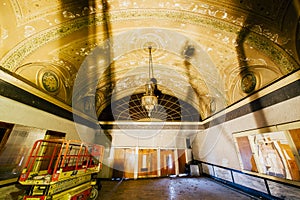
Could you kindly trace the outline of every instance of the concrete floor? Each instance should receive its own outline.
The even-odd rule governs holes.
[[[189,177],[176,178],[165,178],[145,179],[131,180],[109,181],[102,181],[102,189],[98,197],[98,200],[242,200],[257,199],[252,197],[248,196],[243,193],[237,191],[227,187],[220,183],[208,178],[202,177],[189,178]]]
[[[117,180],[113,181],[109,180],[102,180],[102,187],[97,200],[245,200],[256,199],[225,186],[224,185],[209,178],[203,177],[177,177],[175,178],[157,178],[149,179],[127,180]],[[9,187],[0,187],[0,200],[17,200],[18,194],[22,194],[22,187],[19,185],[10,185]]]

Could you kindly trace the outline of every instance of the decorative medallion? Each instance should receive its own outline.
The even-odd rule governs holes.
[[[50,71],[46,71],[42,76],[42,84],[45,90],[49,92],[54,92],[58,90],[59,88],[59,79],[58,77],[54,72]]]
[[[252,92],[255,88],[256,84],[256,78],[254,74],[250,72],[246,74],[242,77],[241,84],[241,88],[244,93],[248,93]]]

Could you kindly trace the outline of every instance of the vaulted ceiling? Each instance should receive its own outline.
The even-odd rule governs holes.
[[[95,1],[89,0],[65,1],[51,0],[3,0],[0,5],[0,64],[2,69],[33,86],[48,95],[79,111],[103,121],[126,120],[142,121],[149,120],[144,108],[140,107],[140,98],[144,91],[144,86],[148,77],[148,47],[152,46],[153,66],[158,88],[161,94],[158,107],[153,116],[157,121],[200,121],[252,94],[256,91],[268,85],[299,68],[300,42],[300,28],[299,24],[300,8],[300,0],[205,0],[174,0],[170,1],[154,0],[150,1],[140,0],[133,1],[127,0]]]

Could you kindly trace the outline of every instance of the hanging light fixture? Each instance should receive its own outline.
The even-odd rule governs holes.
[[[155,97],[155,90],[156,80],[153,76],[153,69],[152,56],[151,52],[152,48],[151,46],[148,47],[149,51],[149,77],[147,82],[145,85],[145,91],[144,95],[141,100],[141,103],[143,107],[147,110],[149,118],[150,116],[151,118],[151,113],[158,103],[158,99],[156,95]]]

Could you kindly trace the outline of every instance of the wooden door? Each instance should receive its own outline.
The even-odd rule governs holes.
[[[179,174],[182,174],[186,172],[186,166],[185,168],[186,162],[186,158],[185,149],[179,149],[177,150],[178,156],[178,160],[179,170]]]
[[[114,151],[114,160],[113,169],[113,173],[112,177],[115,178],[123,178],[124,176],[124,166],[125,156],[124,151],[125,153],[124,149],[119,149],[115,148]]]
[[[150,177],[157,176],[157,150],[155,149],[139,149],[138,158],[138,177]]]
[[[135,151],[135,149],[125,149],[125,150],[124,154],[125,152],[124,169],[124,177],[127,178],[134,178],[134,172],[136,160]]]
[[[174,150],[161,150],[160,152],[161,176],[166,176],[175,174],[175,163],[174,154]]]
[[[243,169],[251,171],[258,172],[258,170],[253,153],[251,149],[250,142],[248,136],[244,136],[242,137],[237,137],[236,139],[237,143],[240,153],[241,158],[243,165]]]
[[[115,150],[114,148],[114,157],[113,174],[113,178],[134,178],[134,168],[136,160],[135,157],[135,149],[128,149],[130,148],[120,149],[116,148]]]

